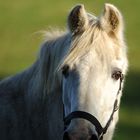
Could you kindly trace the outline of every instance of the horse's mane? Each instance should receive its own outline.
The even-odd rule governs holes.
[[[59,62],[61,55],[62,51],[63,53],[64,46],[68,44],[69,35],[66,31],[58,30],[50,30],[52,31],[47,31],[42,34],[46,33],[45,34],[45,40],[43,44],[41,46],[37,60],[28,68],[21,72],[13,76],[11,76],[0,81],[0,88],[4,88],[6,91],[10,90],[10,93],[15,92],[15,90],[12,91],[11,88],[13,89],[12,87],[13,85],[18,93],[18,89],[21,89],[23,93],[24,92],[28,92],[27,96],[29,96],[30,97],[26,99],[31,99],[32,97],[32,101],[37,99],[41,97],[42,98],[45,94],[50,92],[51,88],[53,88],[53,81],[57,79],[52,79],[55,74],[55,70]]]
[[[46,92],[49,93],[52,91],[52,88],[55,88],[55,80],[60,80],[59,78],[61,77],[56,77],[56,73],[58,65],[59,65],[61,60],[62,60],[66,50],[66,46],[69,46],[70,42],[70,34],[66,31],[64,31],[56,29],[56,30],[47,31],[43,33],[45,37],[45,40],[41,47],[40,54],[39,52],[39,57],[38,62],[39,60],[39,78],[41,82],[40,82],[38,87],[41,87],[41,85],[44,85],[43,90],[45,96]]]

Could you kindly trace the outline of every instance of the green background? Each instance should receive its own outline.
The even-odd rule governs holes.
[[[66,21],[69,10],[76,4],[80,3],[84,4],[87,10],[88,11],[96,15],[100,15],[103,8],[105,2],[111,3],[115,5],[120,9],[123,14],[125,21],[125,31],[126,41],[128,45],[129,71],[126,80],[122,100],[120,112],[120,119],[119,123],[116,128],[116,132],[113,140],[136,140],[140,139],[140,88],[140,45],[139,47],[140,41],[140,0],[92,0],[44,0],[1,0],[0,3],[0,78],[3,78],[9,75],[14,74],[26,68],[34,62],[38,53],[39,47],[42,41],[42,37],[40,31],[46,30],[50,27],[58,27],[62,29],[66,27]]]

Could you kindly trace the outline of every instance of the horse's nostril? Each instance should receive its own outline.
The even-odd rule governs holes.
[[[68,133],[69,132],[64,132],[63,136],[63,140],[70,140]]]
[[[90,139],[91,140],[98,140],[98,137],[97,136],[93,134]]]

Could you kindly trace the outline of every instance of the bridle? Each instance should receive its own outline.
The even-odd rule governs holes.
[[[67,116],[65,118],[65,114],[63,118],[64,124],[64,131],[66,130],[69,125],[71,121],[71,120],[75,119],[80,118],[87,120],[92,123],[95,127],[96,130],[98,134],[98,140],[103,140],[103,137],[104,135],[107,131],[110,125],[112,120],[113,120],[114,113],[118,110],[119,106],[118,108],[118,96],[122,88],[121,86],[122,84],[123,78],[123,74],[120,78],[120,83],[116,98],[114,102],[113,109],[109,119],[106,124],[105,127],[102,127],[101,123],[98,120],[98,119],[89,113],[82,111],[76,111],[72,112]],[[63,104],[63,108],[64,110],[64,106]]]

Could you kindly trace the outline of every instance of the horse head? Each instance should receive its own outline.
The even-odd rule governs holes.
[[[127,67],[126,46],[124,42],[123,33],[123,21],[122,16],[119,10],[114,6],[110,4],[105,4],[104,9],[102,13],[99,17],[95,17],[87,13],[83,5],[78,5],[73,8],[68,17],[68,28],[72,38],[71,43],[70,49],[63,61],[61,65],[62,74],[62,78],[64,113],[64,120],[65,125],[64,140],[93,140],[102,139],[107,137],[110,139],[107,135],[113,132],[115,125],[118,119],[118,111],[117,109],[120,103],[121,92],[123,83],[123,75],[125,75]]]

